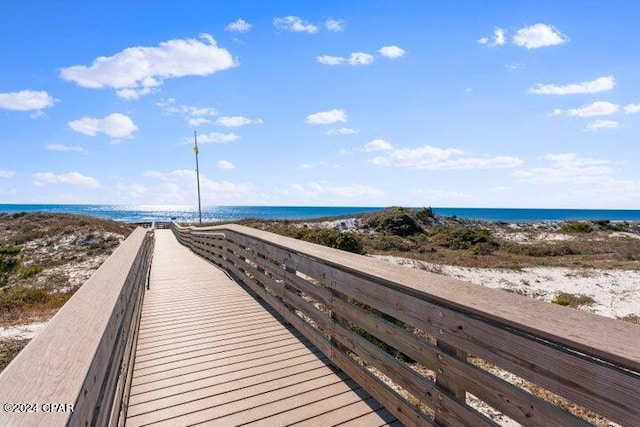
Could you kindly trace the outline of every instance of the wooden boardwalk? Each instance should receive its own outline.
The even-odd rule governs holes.
[[[157,230],[150,288],[145,295],[127,417],[127,426],[150,425],[182,426],[197,425],[232,426],[249,424],[275,427],[289,425],[330,426],[335,425],[366,426],[401,425],[395,418],[348,377],[331,369],[326,358],[300,334],[284,325],[277,314],[259,302],[246,290],[229,278],[225,273],[179,244],[170,230]]]

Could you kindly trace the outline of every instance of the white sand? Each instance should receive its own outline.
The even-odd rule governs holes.
[[[373,256],[377,258],[412,268],[417,268],[438,273],[476,284],[492,288],[519,290],[529,296],[549,302],[554,299],[559,292],[588,295],[596,301],[593,305],[580,307],[583,310],[608,317],[619,318],[631,314],[640,314],[640,271],[628,270],[575,269],[555,267],[535,267],[519,269],[494,269],[459,267],[430,263],[392,256]]]
[[[0,326],[0,339],[31,339],[35,337],[38,333],[44,329],[48,322],[38,322],[34,323],[14,326],[10,326],[6,327]]]

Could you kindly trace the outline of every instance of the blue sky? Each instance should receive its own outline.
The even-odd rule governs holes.
[[[574,208],[640,208],[640,45],[636,34],[640,18],[638,1],[458,1],[454,2],[394,1],[106,1],[4,1],[0,21],[3,46],[0,55],[0,203],[197,204],[193,132],[198,131],[203,205],[283,205]]]

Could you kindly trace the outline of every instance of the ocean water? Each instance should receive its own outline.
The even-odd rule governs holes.
[[[0,204],[0,213],[37,212],[56,212],[82,214],[128,222],[170,221],[174,219],[180,222],[193,222],[198,220],[198,208],[186,206],[115,205],[4,204]],[[582,209],[515,209],[493,208],[461,208],[435,207],[434,210],[437,214],[475,220],[514,222],[537,221],[586,220],[640,221],[640,210],[604,210]],[[384,207],[308,207],[286,206],[215,206],[202,208],[202,221],[226,221],[250,218],[261,219],[287,219],[294,220],[353,215],[380,210]]]

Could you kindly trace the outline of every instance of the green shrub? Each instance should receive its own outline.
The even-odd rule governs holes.
[[[6,284],[9,276],[13,273],[18,270],[22,262],[22,248],[14,246],[2,246],[0,249],[0,287]]]
[[[559,292],[556,296],[551,302],[562,306],[568,306],[576,308],[580,306],[587,305],[591,305],[595,303],[595,300],[591,297],[587,295],[583,294],[574,294],[563,292]]]
[[[26,306],[45,303],[49,300],[49,292],[43,288],[37,288],[27,287],[20,285],[16,285],[0,290],[0,313],[22,309]]]
[[[39,265],[37,265],[26,269],[22,269],[20,272],[20,277],[23,279],[29,278],[34,276],[38,274],[43,271],[43,267]]]
[[[525,244],[510,244],[502,248],[507,252],[512,254],[529,256],[534,257],[551,257],[571,255],[576,255],[581,253],[567,244],[537,244],[533,245]]]
[[[362,238],[353,232],[342,232],[337,230],[327,229],[314,229],[306,228],[286,227],[279,230],[279,233],[292,237],[310,242],[319,244],[333,248],[355,253],[363,253],[363,248]]]
[[[592,225],[587,222],[581,221],[569,221],[571,222],[566,222],[561,225],[560,231],[564,233],[588,233],[593,231]]]
[[[369,238],[367,242],[369,246],[373,249],[383,251],[399,251],[404,252],[413,250],[416,248],[416,244],[411,240],[403,238],[399,236],[393,235],[374,235]]]
[[[366,224],[378,232],[391,234],[403,237],[411,236],[420,233],[423,229],[418,220],[416,211],[408,208],[398,207],[392,207],[370,215],[365,221]],[[423,216],[428,214],[421,211]]]
[[[435,238],[435,243],[441,246],[453,249],[470,250],[479,253],[489,253],[495,250],[500,246],[492,239],[490,231],[485,229],[474,230],[459,226],[454,227],[442,227],[438,229]]]

